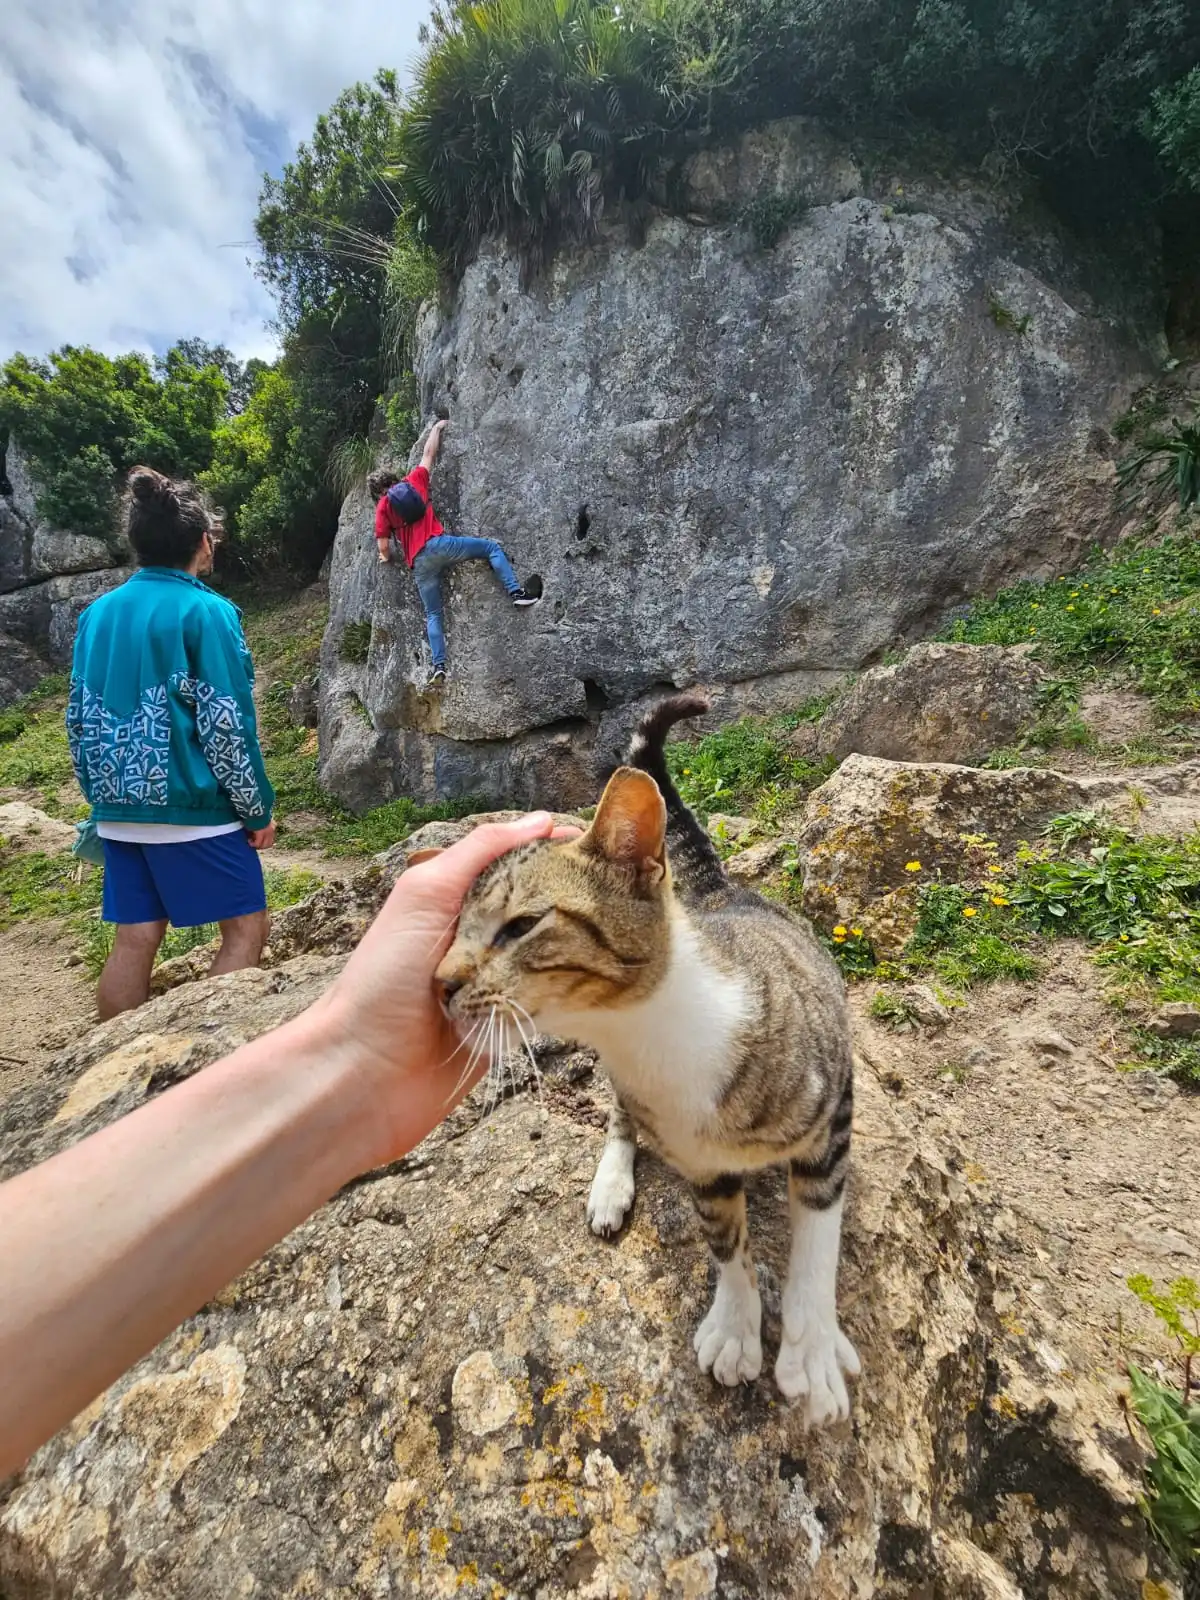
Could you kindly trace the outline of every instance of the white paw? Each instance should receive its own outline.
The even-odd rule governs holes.
[[[611,1238],[619,1232],[633,1203],[635,1192],[633,1148],[612,1142],[605,1149],[594,1176],[587,1205],[587,1220],[592,1231],[602,1237]]]
[[[796,1338],[789,1337],[786,1327],[775,1369],[776,1382],[782,1394],[790,1401],[807,1395],[806,1424],[810,1427],[818,1427],[847,1419],[850,1413],[850,1400],[845,1379],[859,1376],[861,1365],[854,1347],[834,1322],[804,1322]]]
[[[724,1294],[719,1286],[713,1304],[693,1338],[700,1371],[711,1374],[721,1384],[732,1387],[743,1381],[750,1382],[758,1377],[762,1369],[761,1320],[761,1302],[757,1289],[737,1295]]]

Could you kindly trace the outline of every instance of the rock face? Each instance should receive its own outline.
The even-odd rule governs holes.
[[[1050,1259],[1043,1234],[979,1194],[953,1155],[923,1142],[863,1063],[856,1096],[857,1147],[842,1273],[843,1319],[865,1362],[849,1429],[808,1437],[766,1380],[730,1394],[698,1374],[690,1341],[710,1279],[690,1204],[672,1175],[645,1157],[633,1222],[614,1247],[587,1232],[583,1204],[602,1138],[603,1098],[584,1057],[548,1066],[543,1105],[522,1096],[487,1112],[476,1098],[410,1158],[350,1186],[168,1339],[36,1456],[0,1501],[0,1563],[6,1600],[226,1600],[230,1596],[525,1600],[794,1599],[1123,1600],[1136,1592],[1179,1600],[1159,1570],[1134,1502],[1137,1469],[1111,1396],[1095,1386],[1069,1320],[1041,1310],[1022,1287]],[[316,999],[343,957],[307,954],[280,967],[187,986],[101,1027],[58,1058],[49,1077],[0,1110],[4,1171],[17,1170],[104,1124]],[[781,1180],[765,1177],[751,1194],[769,1345],[777,1339],[787,1203]]]
[[[128,577],[127,553],[99,538],[55,530],[39,519],[36,503],[36,487],[17,441],[9,440],[3,466],[12,494],[0,497],[0,708],[27,692],[50,667],[69,664],[78,614],[92,600]]]
[[[804,868],[803,903],[806,914],[822,928],[860,923],[881,955],[894,955],[910,937],[916,918],[916,896],[920,885],[942,878],[958,882],[967,847],[964,836],[978,836],[995,843],[1006,856],[1021,842],[1036,842],[1051,819],[1070,810],[1107,810],[1116,822],[1166,834],[1186,835],[1200,823],[1200,759],[1137,776],[1137,781],[1107,777],[1077,778],[1041,768],[1018,768],[994,771],[943,763],[906,763],[852,754],[811,796],[797,844]]]
[[[899,664],[875,668],[863,674],[817,723],[798,730],[810,736],[817,752],[841,760],[853,753],[903,761],[930,762],[969,762],[1013,741],[1034,718],[1041,675],[1019,648],[929,643],[913,647]]]
[[[576,804],[594,787],[593,766],[613,758],[633,704],[668,685],[725,689],[720,715],[793,705],[907,636],[918,636],[964,598],[1069,563],[1090,539],[1116,529],[1105,431],[1145,360],[1065,271],[1050,228],[1015,233],[991,202],[965,188],[925,193],[906,210],[870,197],[846,150],[802,124],[700,158],[685,177],[687,217],[656,212],[638,237],[614,222],[592,249],[561,255],[542,281],[522,292],[516,260],[490,245],[468,269],[449,315],[423,318],[417,364],[423,413],[448,406],[451,420],[434,480],[434,505],[450,530],[500,537],[522,574],[541,573],[547,597],[535,612],[514,612],[484,563],[461,568],[445,584],[450,679],[440,695],[423,692],[428,660],[421,607],[410,573],[376,562],[370,508],[361,492],[345,503],[331,567],[331,619],[320,672],[323,779],[351,806],[371,804],[398,793]],[[741,218],[756,199],[789,191],[812,202],[772,248],[758,248]]]

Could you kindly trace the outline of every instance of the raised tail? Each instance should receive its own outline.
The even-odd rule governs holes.
[[[728,881],[719,855],[707,832],[682,800],[670,775],[665,758],[665,742],[670,729],[681,720],[703,714],[710,709],[709,703],[702,695],[683,693],[663,700],[644,717],[631,739],[628,764],[654,777],[667,807],[667,840],[673,875],[682,892],[700,896],[728,887]]]

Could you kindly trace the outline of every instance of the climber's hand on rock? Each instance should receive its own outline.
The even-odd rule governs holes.
[[[447,1115],[485,1070],[482,1059],[467,1079],[461,1077],[470,1053],[444,1013],[434,987],[434,972],[451,943],[463,897],[478,874],[501,854],[537,838],[572,837],[574,830],[556,830],[549,813],[536,813],[511,823],[484,824],[453,846],[402,873],[383,908],[329,992],[309,1014],[314,1027],[328,1038],[331,1050],[351,1052],[363,1087],[366,1105],[364,1136],[370,1143],[366,1165],[381,1165],[412,1148]]]

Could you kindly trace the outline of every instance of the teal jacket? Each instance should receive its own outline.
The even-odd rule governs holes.
[[[249,830],[259,829],[269,822],[275,797],[259,749],[253,696],[253,668],[236,607],[197,579],[177,569],[145,568],[83,610],[76,635],[67,717],[68,734],[75,771],[95,821],[150,822],[204,826],[240,820]]]

